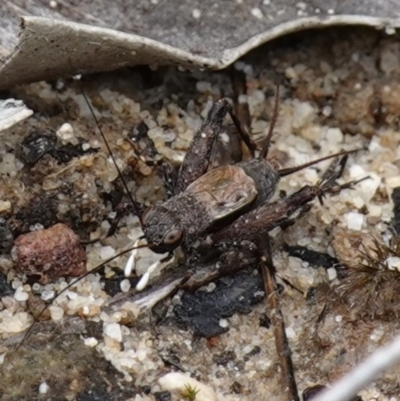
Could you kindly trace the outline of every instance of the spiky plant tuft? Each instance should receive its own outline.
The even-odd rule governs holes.
[[[364,246],[360,253],[359,259],[352,264],[348,264],[347,275],[338,286],[335,291],[339,296],[341,300],[348,304],[350,310],[358,317],[380,318],[386,320],[391,320],[400,316],[400,237],[394,234],[388,246],[374,237],[372,246],[368,248]]]
[[[182,393],[183,397],[189,401],[195,401],[196,399],[196,397],[200,390],[195,387],[193,387],[189,384],[185,384],[185,389]]]

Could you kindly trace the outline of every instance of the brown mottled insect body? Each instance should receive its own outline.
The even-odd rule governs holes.
[[[141,218],[144,235],[153,251],[159,253],[171,252],[179,246],[187,253],[193,243],[206,234],[231,222],[233,218],[266,202],[273,196],[280,178],[279,173],[269,161],[263,157],[255,158],[249,161],[241,162],[234,165],[223,166],[208,170],[211,165],[212,153],[222,125],[225,115],[229,113],[238,131],[253,155],[256,147],[249,135],[243,128],[233,112],[230,104],[225,98],[214,103],[210,110],[206,119],[195,136],[179,170],[176,185],[175,195],[159,206],[151,207],[145,210]],[[270,141],[270,134],[266,140]]]
[[[253,155],[256,147],[250,137],[232,112],[230,104],[225,98],[213,104],[204,123],[196,134],[180,168],[178,174],[175,195],[160,205],[147,208],[141,216],[142,228],[150,249],[158,253],[171,253],[180,245],[187,256],[195,243],[207,236],[206,247],[218,246],[222,244],[226,249],[225,235],[230,242],[237,242],[241,238],[245,239],[265,233],[278,226],[296,210],[306,205],[322,191],[319,187],[308,187],[293,196],[271,204],[267,204],[276,191],[280,178],[323,160],[352,152],[344,152],[340,154],[326,157],[298,167],[280,169],[267,159],[269,145],[277,112],[277,99],[271,127],[258,157],[232,165],[218,167],[207,171],[211,164],[212,153],[225,115],[229,113],[238,131]]]

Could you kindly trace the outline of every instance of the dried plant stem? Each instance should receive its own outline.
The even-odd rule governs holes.
[[[291,355],[291,351],[286,334],[284,319],[281,310],[278,290],[275,275],[275,269],[273,265],[270,246],[268,240],[268,248],[266,253],[261,257],[262,263],[262,271],[265,289],[267,294],[268,307],[270,312],[271,321],[273,329],[276,348],[279,357],[282,379],[282,388],[286,398],[289,401],[299,401],[298,392],[294,373],[294,369]]]
[[[382,372],[400,361],[400,334],[389,344],[377,350],[364,361],[351,371],[345,376],[334,384],[330,389],[323,392],[314,398],[313,401],[346,401],[357,394],[361,389],[368,385],[378,377]]]

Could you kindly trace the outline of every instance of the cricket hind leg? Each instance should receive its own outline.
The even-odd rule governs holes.
[[[245,142],[252,158],[254,158],[254,152],[257,148],[256,144],[251,139],[249,135],[251,131],[251,118],[249,105],[247,97],[247,86],[246,75],[242,72],[233,67],[231,70],[231,75],[232,87],[234,95],[234,106],[230,114],[238,133],[242,138],[243,142]],[[236,128],[240,125],[241,129]]]
[[[263,146],[258,158],[261,159],[265,159],[267,158],[271,142],[272,137],[278,116],[279,112],[279,86],[277,86],[276,89],[275,98],[274,109],[270,124],[269,130],[264,142]]]
[[[210,165],[208,170],[211,170],[218,167],[235,164],[241,162],[243,158],[242,141],[240,135],[237,131],[234,125],[227,126],[225,131],[222,131],[220,137],[221,139],[216,142],[213,152]]]
[[[336,164],[334,169],[328,169],[329,174],[324,175],[318,184],[313,186],[305,186],[291,195],[274,202],[264,204],[242,215],[232,223],[215,233],[208,235],[201,244],[205,249],[215,246],[225,250],[233,245],[239,246],[243,242],[253,241],[261,235],[265,235],[275,228],[286,223],[288,219],[297,218],[305,207],[317,198],[322,205],[324,196],[338,194],[341,190],[350,188],[369,177],[339,185],[336,181],[344,169],[345,159]]]
[[[216,142],[212,156],[212,160],[209,169],[212,169],[220,166],[234,164],[241,162],[245,151],[242,146],[242,136],[234,124],[233,124],[226,127],[226,132],[221,131],[219,138]],[[246,75],[241,71],[239,71],[235,68],[230,68],[233,93],[233,110],[245,131],[250,132],[251,119],[249,107],[247,100],[247,94]]]
[[[219,134],[222,126],[223,120],[228,113],[234,124],[242,139],[251,151],[253,156],[256,149],[256,145],[249,133],[234,112],[230,102],[224,98],[212,104],[207,116],[202,125],[196,134],[186,154],[178,173],[177,184],[177,193],[184,191],[189,185],[203,175],[208,169],[211,163],[212,154]]]

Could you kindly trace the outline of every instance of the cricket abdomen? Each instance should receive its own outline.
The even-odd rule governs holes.
[[[257,193],[257,200],[254,205],[254,207],[264,204],[269,200],[270,200],[276,191],[277,186],[280,180],[280,177],[278,173],[271,163],[264,159],[263,160],[257,159],[251,159],[253,160],[238,163],[236,166],[242,169],[254,182]]]

